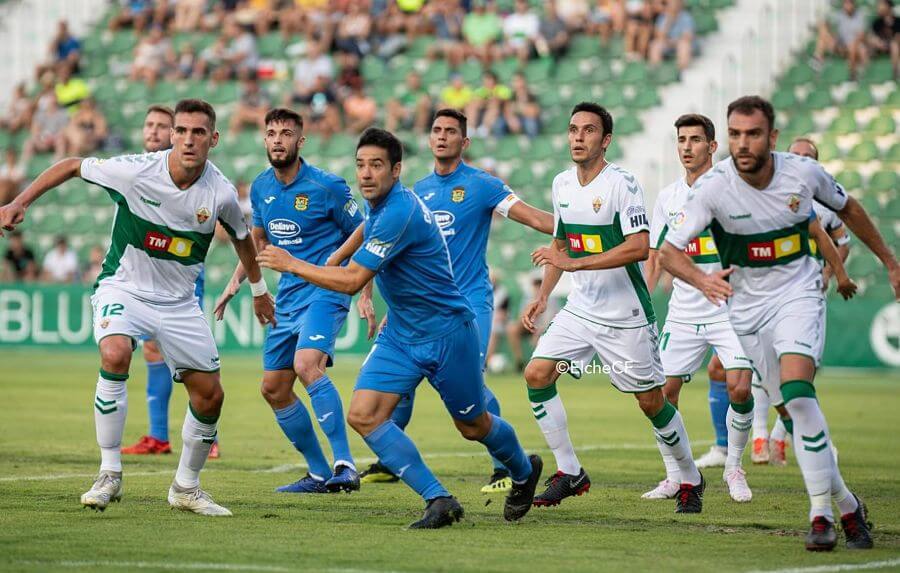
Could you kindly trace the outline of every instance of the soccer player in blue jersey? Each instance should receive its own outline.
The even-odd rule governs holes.
[[[400,400],[427,377],[440,395],[458,430],[466,439],[479,441],[509,470],[514,484],[505,501],[504,518],[517,521],[529,511],[542,468],[540,456],[526,456],[510,424],[486,410],[478,328],[473,310],[456,285],[451,268],[449,252],[435,216],[420,198],[400,183],[402,148],[398,138],[382,129],[368,129],[358,142],[356,160],[359,185],[368,206],[363,244],[347,266],[317,266],[295,258],[283,250],[269,245],[257,258],[262,266],[293,274],[318,286],[347,294],[358,292],[374,278],[388,306],[388,319],[359,373],[347,419],[389,470],[427,500],[423,519],[411,524],[410,528],[438,528],[450,525],[463,516],[463,508],[428,469],[413,442],[390,417]]]
[[[173,377],[156,342],[146,338],[142,343],[142,353],[147,366],[147,401],[149,426],[147,434],[143,436],[134,445],[122,448],[121,453],[127,455],[149,455],[170,453],[168,413],[170,400],[173,388]],[[147,111],[142,131],[144,152],[151,153],[171,148],[171,132],[174,125],[174,112],[171,108],[161,105],[151,105]],[[202,302],[204,291],[204,273],[202,269],[195,284],[195,293],[202,307]],[[219,458],[218,436],[210,448],[209,459]]]
[[[350,295],[320,288],[301,277],[286,273],[281,276],[276,301],[276,322],[268,331],[264,348],[262,394],[274,411],[278,423],[288,439],[305,458],[309,469],[307,475],[291,484],[278,488],[278,492],[311,493],[359,489],[359,478],[350,452],[340,397],[325,369],[333,363],[335,340],[346,319],[350,303]],[[362,223],[362,216],[347,184],[342,178],[308,164],[299,156],[303,141],[303,121],[300,115],[288,109],[275,108],[266,114],[265,146],[271,167],[258,176],[250,188],[253,217],[252,233],[259,251],[271,244],[310,264],[321,264]],[[308,412],[293,390],[296,378],[306,387],[318,423],[329,440],[334,458],[333,473],[318,442]],[[243,268],[239,265],[227,289],[215,306],[216,317],[221,319],[226,304],[237,291],[244,276]],[[363,298],[371,293],[366,289]]]
[[[429,144],[434,157],[434,172],[414,184],[414,191],[434,214],[448,247],[454,276],[459,289],[475,312],[480,336],[479,345],[482,363],[485,359],[493,322],[493,289],[489,278],[486,253],[492,218],[495,213],[549,235],[553,233],[553,215],[522,202],[502,180],[463,162],[462,157],[469,145],[466,115],[454,109],[441,109],[435,114],[430,133]],[[508,470],[494,457],[493,472],[481,493],[508,492],[512,485]],[[411,392],[402,398],[391,418],[404,430],[411,418],[415,393]],[[361,474],[363,482],[393,482],[399,479],[377,461]],[[486,407],[491,414],[500,416],[500,405],[494,394],[485,385]],[[362,240],[362,229],[351,240],[351,250],[341,249],[347,258],[358,248]]]

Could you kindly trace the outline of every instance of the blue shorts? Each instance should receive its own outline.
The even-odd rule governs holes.
[[[493,314],[493,308],[489,307],[485,309],[476,309],[476,315],[475,319],[479,332],[479,349],[481,356],[481,362],[485,363],[492,330]]]
[[[380,333],[362,367],[354,390],[367,390],[404,395],[413,393],[423,378],[427,378],[432,386],[437,390],[449,413],[455,419],[466,421],[478,418],[485,410],[484,384],[482,371],[483,359],[479,355],[479,336],[477,323],[474,319],[464,323],[441,338],[421,343],[402,343],[395,341],[390,334]]]
[[[282,370],[293,370],[295,353],[301,349],[313,349],[320,350],[328,356],[327,365],[332,366],[336,339],[347,317],[348,310],[345,306],[329,301],[315,301],[299,311],[292,313],[276,314],[276,326],[268,328],[264,348],[263,363],[265,371]]]

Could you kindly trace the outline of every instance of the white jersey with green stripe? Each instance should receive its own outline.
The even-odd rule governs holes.
[[[608,251],[624,242],[626,237],[634,233],[650,231],[643,199],[643,190],[633,175],[610,162],[588,185],[582,186],[577,178],[577,168],[573,167],[557,175],[552,184],[552,198],[555,222],[555,238],[566,242],[568,254],[575,259]],[[564,308],[577,316],[608,326],[622,328],[636,328],[656,321],[643,273],[643,264],[636,262],[621,267],[610,269],[577,271],[573,273],[573,287]]]
[[[195,283],[212,240],[217,220],[234,237],[241,239],[248,237],[249,230],[240,208],[235,188],[209,160],[199,179],[185,191],[177,187],[170,176],[167,162],[170,150],[146,154],[118,156],[110,159],[87,158],[81,162],[81,178],[105,188],[116,205],[110,245],[95,287],[112,286],[125,289],[134,296],[151,303],[172,304],[191,299],[194,295]]]
[[[756,332],[787,302],[801,298],[822,298],[820,266],[811,255],[808,229],[815,199],[833,210],[841,210],[847,202],[847,193],[816,161],[796,155],[774,152],[774,175],[768,186],[761,190],[748,185],[739,175],[731,158],[721,161],[695,182],[686,202],[680,224],[672,227],[664,239],[682,250],[706,228],[711,228],[723,267],[736,269],[729,277],[735,293],[729,302],[730,319],[738,335]]]
[[[668,307],[667,321],[696,325],[729,321],[728,307],[723,304],[718,306],[709,301],[699,290],[682,280],[675,277],[673,281],[673,288]],[[684,205],[691,189],[683,177],[661,190],[657,198],[651,221],[650,242],[651,248],[656,249],[660,248],[669,230],[679,223],[679,218],[684,216]],[[722,269],[714,239],[708,227],[689,242],[684,251],[702,271],[709,274]]]

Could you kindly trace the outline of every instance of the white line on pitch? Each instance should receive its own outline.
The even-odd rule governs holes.
[[[107,567],[121,569],[154,569],[175,570],[226,571],[272,573],[288,573],[299,569],[273,565],[263,565],[203,562],[190,562],[176,563],[170,562],[126,561],[76,561],[15,561],[16,564],[39,567],[53,566],[57,567],[84,568]],[[394,573],[389,571],[349,568],[328,568],[322,570],[331,573]]]
[[[888,560],[849,564],[841,564],[825,565],[808,567],[790,568],[762,571],[752,571],[747,573],[834,573],[848,571],[870,570],[887,568],[889,567],[900,566],[900,559],[892,559]]]
[[[306,464],[284,464],[273,467],[253,469],[207,467],[204,471],[209,472],[237,472],[260,473],[283,473],[306,468]],[[8,476],[0,477],[0,483],[26,481],[40,481],[96,477],[97,473],[84,473],[80,474],[57,474],[30,476]],[[576,451],[582,451],[653,450],[657,450],[657,446],[649,444],[621,443],[617,444],[603,444],[585,445],[576,447]],[[421,455],[425,459],[465,458],[480,456],[481,452],[475,451],[469,452],[446,452],[428,453]],[[171,474],[172,470],[166,470],[135,472],[125,472],[126,477],[152,476],[156,475]],[[364,458],[356,458],[359,465],[375,462],[377,458],[368,457]],[[692,444],[700,447],[711,445],[713,441],[699,441]],[[547,453],[551,450],[545,449],[528,449],[529,452]]]

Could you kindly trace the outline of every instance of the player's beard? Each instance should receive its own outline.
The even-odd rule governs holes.
[[[763,168],[770,152],[767,151],[765,154],[761,155],[753,154],[754,162],[747,168],[742,168],[736,157],[734,159],[735,168],[742,173],[757,173]]]
[[[282,159],[275,160],[269,151],[267,149],[267,155],[269,163],[276,169],[283,169],[289,167],[297,162],[299,155],[299,145],[296,145],[291,152],[290,152]]]

